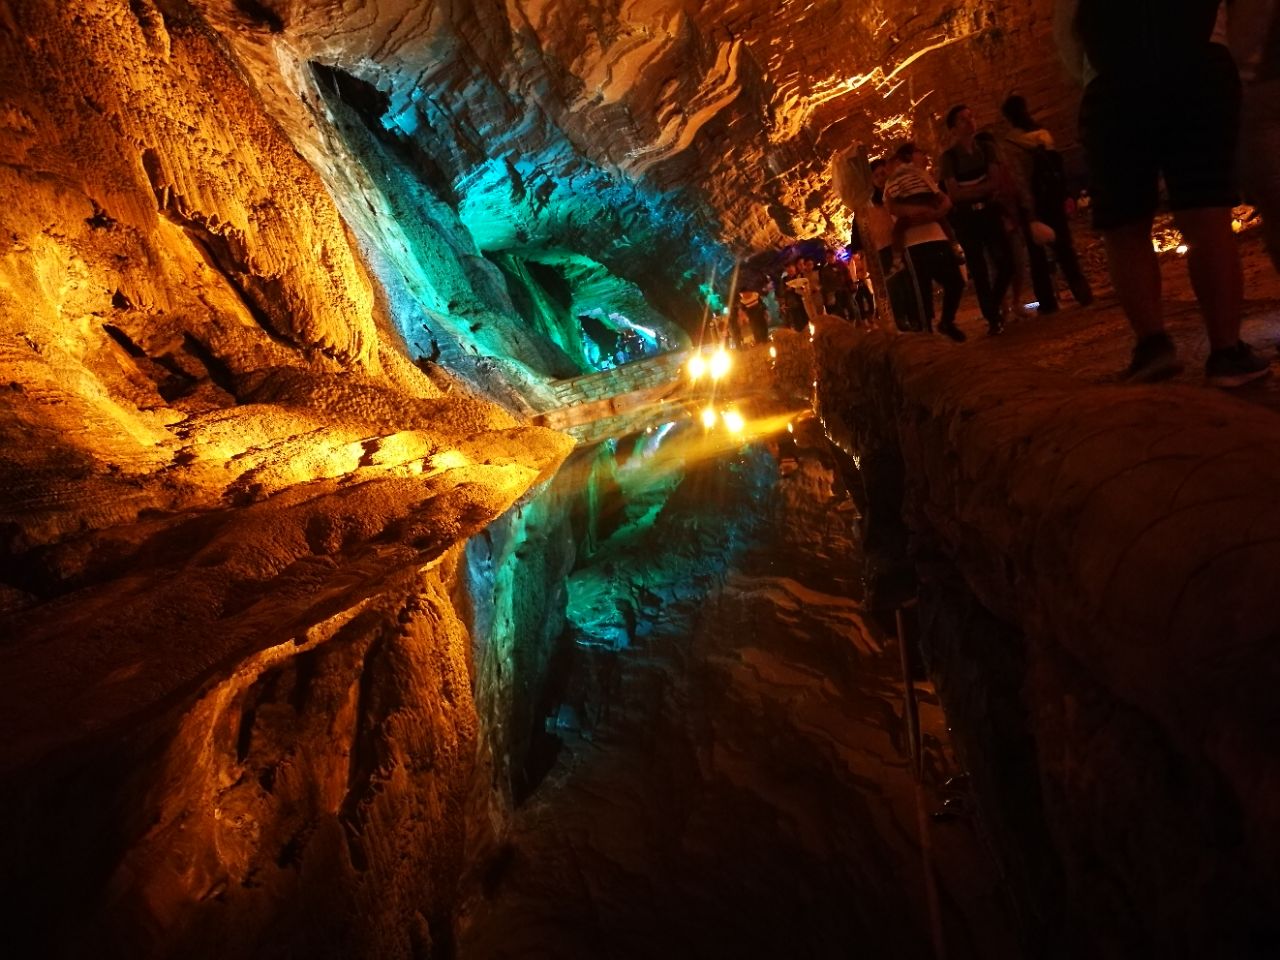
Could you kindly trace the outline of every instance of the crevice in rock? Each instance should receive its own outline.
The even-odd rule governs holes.
[[[183,346],[197,359],[203,364],[212,382],[233,397],[237,396],[235,377],[228,365],[213,353],[205,343],[188,331],[183,334]]]
[[[247,17],[254,25],[265,26],[270,33],[277,34],[284,30],[285,24],[280,15],[271,7],[258,0],[234,0],[235,8]]]
[[[147,357],[146,352],[140,347],[125,333],[118,327],[112,324],[105,323],[101,325],[110,338],[124,349],[129,356],[136,359]]]

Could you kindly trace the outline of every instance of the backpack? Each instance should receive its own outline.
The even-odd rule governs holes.
[[[1031,151],[1032,157],[1029,185],[1036,213],[1041,215],[1047,211],[1057,212],[1061,210],[1067,193],[1065,168],[1061,154],[1042,145]]]

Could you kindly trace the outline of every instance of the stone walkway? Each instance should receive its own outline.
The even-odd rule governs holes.
[[[1105,275],[1094,275],[1098,298],[1094,305],[1084,310],[1068,300],[1054,317],[1012,322],[1003,337],[988,338],[970,292],[966,296],[959,323],[971,340],[960,348],[983,355],[1068,374],[1095,383],[1116,383],[1129,360],[1133,337]],[[1246,233],[1240,240],[1244,262],[1246,305],[1243,338],[1265,356],[1274,357],[1280,344],[1280,276],[1272,269],[1257,232]],[[1200,316],[1192,292],[1184,258],[1168,253],[1162,259],[1168,331],[1177,343],[1186,368],[1172,383],[1204,387],[1203,368],[1208,349]],[[1233,391],[1234,396],[1280,411],[1280,364],[1267,381]]]

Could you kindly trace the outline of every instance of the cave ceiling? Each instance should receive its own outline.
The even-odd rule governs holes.
[[[833,184],[845,153],[861,142],[874,151],[907,134],[936,149],[946,108],[962,98],[990,123],[1001,96],[1021,90],[1064,143],[1070,143],[1072,100],[1051,50],[1050,2],[725,2],[514,0],[77,0],[0,0],[0,385],[2,527],[12,558],[154,515],[253,503],[298,484],[345,483],[360,475],[417,476],[458,468],[457,450],[525,444],[502,464],[466,461],[465,478],[505,471],[474,506],[494,513],[565,455],[563,445],[520,419],[555,402],[550,383],[612,362],[583,330],[644,333],[652,350],[689,343],[712,275],[722,296],[734,261],[804,238],[846,238],[850,217]],[[53,582],[71,582],[89,554],[43,560]],[[24,571],[18,606],[38,589]]]
[[[935,150],[943,145],[942,115],[956,101],[973,103],[980,122],[995,123],[999,101],[1012,90],[1026,94],[1064,144],[1072,140],[1073,93],[1062,76],[1051,40],[1051,1],[923,2],[816,0],[693,3],[680,0],[409,2],[310,2],[282,0],[196,0],[202,11],[230,42],[291,139],[320,170],[342,160],[333,138],[333,113],[353,104],[401,147],[418,172],[446,190],[467,232],[484,252],[529,249],[591,254],[620,276],[639,282],[660,311],[679,315],[680,272],[700,272],[727,253],[745,257],[797,239],[847,237],[849,214],[832,180],[833,161],[861,142],[873,152],[910,135]]]

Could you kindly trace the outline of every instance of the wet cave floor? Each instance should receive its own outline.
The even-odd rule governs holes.
[[[679,476],[632,498],[624,523],[570,579],[570,621],[576,621],[547,727],[551,751],[542,777],[518,809],[508,845],[464,919],[457,953],[463,958],[890,957],[1000,958],[1016,956],[1002,890],[965,798],[963,774],[947,743],[945,719],[928,683],[918,680],[923,775],[914,776],[905,721],[903,669],[891,616],[872,616],[863,608],[857,516],[816,420],[796,422],[795,443],[785,431],[685,464]]]

